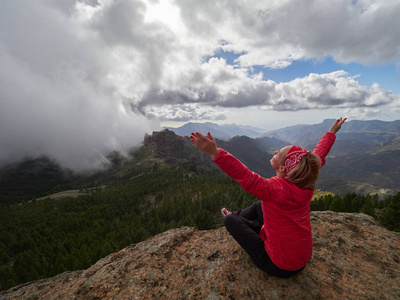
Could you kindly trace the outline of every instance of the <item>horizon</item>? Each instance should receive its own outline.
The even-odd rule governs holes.
[[[245,125],[236,123],[217,123],[208,121],[204,122],[187,122],[177,126],[176,127],[172,126],[162,126],[162,128],[172,128],[177,129],[184,126],[184,125],[191,124],[205,124],[209,123],[215,125],[221,126],[228,125],[234,125],[242,127],[265,130],[272,130],[270,131],[276,130],[283,129],[295,126],[299,126],[316,125],[321,124],[326,121],[329,120],[335,120],[335,118],[325,118],[327,119],[323,119],[321,122],[315,123],[298,123],[291,125],[286,126],[272,129],[268,128],[263,128],[249,125]],[[363,122],[376,121],[389,123],[392,122],[400,121],[400,119],[391,120],[389,121],[376,119],[366,120],[356,120],[358,119],[351,120],[347,119],[343,126],[344,126],[350,122],[359,121],[359,122]]]

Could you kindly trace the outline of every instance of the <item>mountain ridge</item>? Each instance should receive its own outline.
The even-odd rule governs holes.
[[[249,129],[245,126],[230,124],[219,125],[214,123],[189,123],[177,128],[169,127],[165,128],[174,132],[178,135],[183,136],[188,136],[191,132],[196,131],[203,133],[211,132],[215,138],[228,139],[239,135],[245,135],[252,138],[265,137],[265,136],[278,139],[288,144],[296,144],[300,146],[304,146],[308,144],[316,144],[323,133],[325,133],[335,121],[334,119],[326,119],[318,124],[300,124],[273,130],[265,130],[258,128]],[[400,138],[400,120],[390,121],[386,121],[374,120],[370,121],[348,120],[343,125],[338,138],[340,140],[351,140],[370,145],[380,145],[394,139]]]
[[[244,135],[253,138],[259,137],[263,135],[263,130],[261,129],[247,126],[232,124],[226,124],[220,125],[213,123],[209,122],[203,123],[194,123],[190,122],[178,128],[171,127],[167,127],[163,128],[174,132],[181,136],[189,136],[192,132],[196,132],[196,131],[204,133],[211,132],[213,133],[214,137],[217,137],[221,139],[229,139],[239,135]]]
[[[113,155],[113,162],[107,170],[86,176],[64,171],[52,161],[42,158],[38,160],[26,161],[11,167],[0,169],[0,203],[21,202],[44,196],[65,190],[94,187],[108,184],[111,181],[117,181],[122,179],[130,173],[138,174],[147,168],[151,168],[156,165],[158,160],[171,165],[186,165],[194,170],[208,168],[219,170],[207,155],[203,154],[194,147],[187,136],[182,137],[169,130],[165,129],[145,136],[142,146],[132,150],[130,158],[121,158],[118,154]],[[354,140],[341,139],[341,131],[327,158],[327,163],[321,170],[321,174],[316,187],[342,195],[353,192],[355,188],[354,183],[359,183],[360,187],[355,189],[360,193],[380,193],[384,191],[382,195],[393,194],[400,190],[398,183],[400,179],[400,139],[393,139],[379,145],[373,145]],[[230,152],[237,157],[251,170],[267,178],[276,175],[269,163],[274,151],[288,145],[275,137],[268,137],[250,138],[246,136],[237,136],[227,140],[217,139],[217,145]],[[306,149],[312,150],[316,146],[315,142],[305,145]],[[29,169],[31,165],[35,166],[36,173]],[[46,185],[39,185],[44,181]]]

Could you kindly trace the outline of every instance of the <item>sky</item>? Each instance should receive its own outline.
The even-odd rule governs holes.
[[[57,0],[1,0],[0,8],[0,165],[27,157],[47,155],[67,167],[77,170],[102,167],[107,161],[107,153],[114,150],[126,153],[130,147],[140,145],[145,134],[166,126],[181,126],[188,122],[208,122],[252,126],[268,130],[299,124],[317,124],[328,118],[346,117],[350,120],[367,120],[376,119],[388,121],[400,120],[400,0],[271,0],[267,1],[187,0]]]

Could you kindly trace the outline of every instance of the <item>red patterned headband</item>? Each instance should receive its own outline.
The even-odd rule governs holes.
[[[297,166],[297,165],[300,161],[308,152],[308,151],[298,146],[293,146],[288,152],[285,159],[284,165],[286,170],[286,174],[287,174]]]

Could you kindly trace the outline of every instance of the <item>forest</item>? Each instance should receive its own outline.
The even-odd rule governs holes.
[[[117,180],[103,188],[87,189],[87,194],[74,198],[33,200],[18,204],[1,204],[0,235],[0,289],[4,290],[22,283],[53,276],[66,271],[86,269],[100,259],[127,246],[141,241],[169,229],[184,226],[192,226],[202,231],[222,227],[221,207],[237,209],[251,205],[257,199],[242,190],[238,184],[216,170],[196,168],[192,166],[171,166],[163,164],[154,164],[145,172],[131,173],[123,180]],[[342,197],[329,193],[318,193],[311,202],[311,210],[330,210],[338,212],[362,212],[372,216],[390,230],[400,231],[400,193],[381,200],[376,196],[351,193]]]

